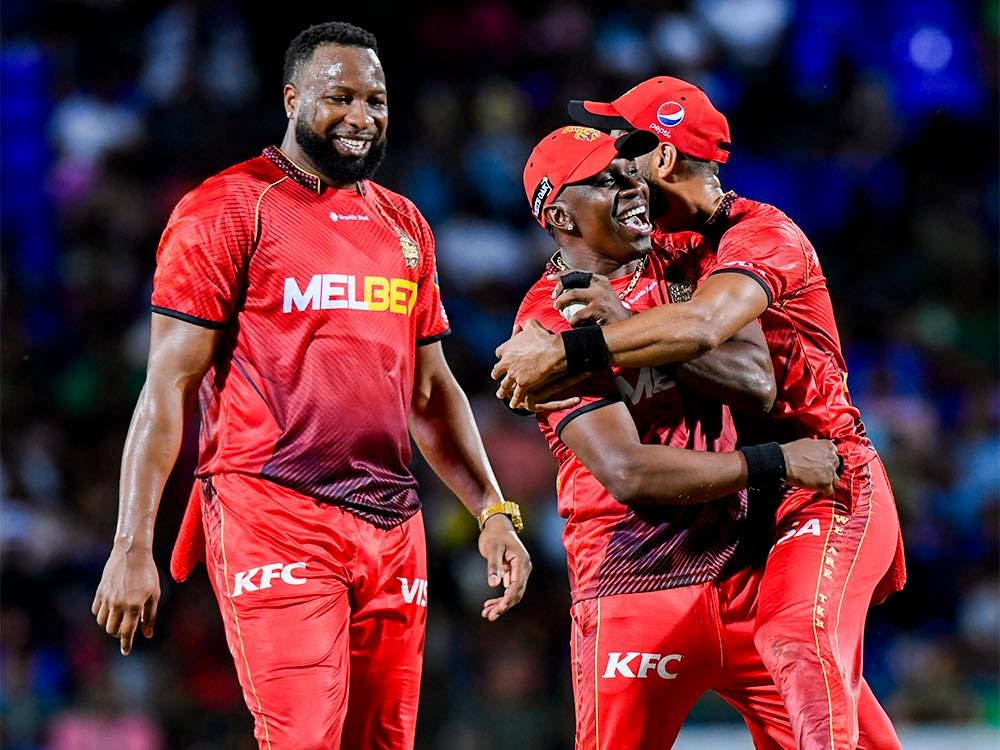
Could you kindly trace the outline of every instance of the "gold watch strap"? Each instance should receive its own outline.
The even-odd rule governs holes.
[[[502,501],[490,505],[481,511],[477,517],[478,524],[481,532],[487,519],[496,514],[504,514],[509,517],[516,531],[520,534],[523,530],[523,522],[519,506],[516,502],[510,501]]]

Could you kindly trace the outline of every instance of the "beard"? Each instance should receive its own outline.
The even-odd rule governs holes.
[[[371,178],[379,167],[385,156],[387,142],[384,136],[378,140],[372,142],[367,153],[357,157],[346,157],[338,154],[332,142],[332,138],[325,138],[316,134],[304,121],[298,121],[295,130],[296,140],[299,146],[323,175],[337,185],[344,185]]]

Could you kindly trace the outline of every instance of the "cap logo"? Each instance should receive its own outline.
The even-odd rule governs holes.
[[[536,219],[540,219],[545,200],[553,190],[553,186],[548,177],[546,175],[539,183],[535,190],[532,200],[532,213]]]
[[[681,123],[685,115],[685,111],[682,105],[674,101],[669,101],[661,104],[657,111],[656,116],[658,122],[665,127],[673,127]]]
[[[577,126],[569,126],[560,130],[561,134],[573,134],[574,139],[586,142],[590,142],[599,139],[602,134],[597,130],[592,128]]]

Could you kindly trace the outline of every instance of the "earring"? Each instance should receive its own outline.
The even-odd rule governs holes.
[[[570,231],[574,230],[575,227],[573,223],[572,222],[568,222],[570,223],[567,223],[567,230]]]
[[[288,111],[286,114],[288,119],[291,119],[293,115],[292,111]]]

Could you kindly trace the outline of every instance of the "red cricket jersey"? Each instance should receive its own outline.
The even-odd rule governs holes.
[[[366,179],[355,189],[333,189],[291,163],[277,148],[270,147],[260,156],[225,170],[186,195],[175,208],[159,245],[152,298],[152,311],[224,332],[213,367],[202,382],[199,476],[233,472],[259,476],[325,502],[341,504],[373,524],[386,528],[397,525],[419,510],[415,480],[407,467],[412,456],[406,422],[412,395],[416,345],[434,342],[450,331],[437,284],[433,236],[425,220],[409,200]]]
[[[742,273],[758,282],[767,294],[769,305],[759,319],[770,350],[778,390],[774,406],[765,423],[748,424],[746,434],[741,418],[741,440],[761,441],[764,435],[781,443],[812,435],[833,440],[849,466],[862,466],[876,455],[847,387],[847,371],[827,286],[815,248],[794,221],[773,206],[740,197],[729,191],[703,231],[705,242],[699,248],[690,241],[691,232],[674,235],[655,231],[653,238],[654,246],[670,248],[678,271],[699,284],[712,273]]]
[[[655,368],[615,368],[597,374],[571,390],[583,400],[574,408],[538,415],[539,426],[559,466],[557,478],[558,510],[567,521],[563,536],[574,603],[591,597],[666,589],[716,580],[734,559],[747,514],[745,493],[688,506],[631,507],[618,502],[559,438],[564,427],[577,416],[622,400],[632,415],[642,442],[698,450],[731,451],[736,443],[735,431],[728,408],[685,390],[675,382],[672,366]],[[639,280],[623,302],[636,313],[690,293],[687,284],[672,284],[663,259],[654,251]],[[551,293],[555,283],[542,277],[528,292],[518,312],[517,323],[534,318],[550,331],[568,331],[569,325],[552,305]],[[628,287],[630,276],[610,281],[618,292]],[[550,263],[545,273],[558,272]]]

